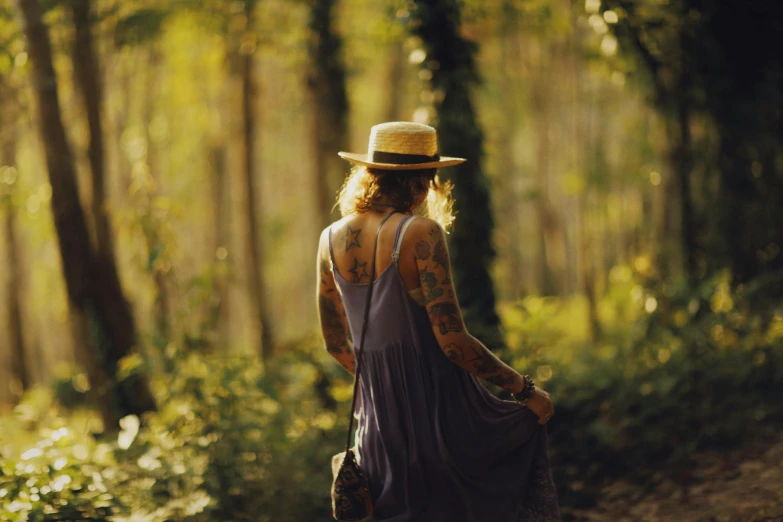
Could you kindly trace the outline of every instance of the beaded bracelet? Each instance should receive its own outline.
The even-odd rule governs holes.
[[[524,405],[531,396],[532,396],[535,389],[535,382],[527,375],[523,376],[524,383],[523,388],[520,392],[516,393],[511,393],[511,397],[517,402]]]

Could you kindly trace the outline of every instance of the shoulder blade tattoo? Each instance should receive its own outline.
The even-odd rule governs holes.
[[[365,278],[369,279],[369,275],[367,271],[367,262],[361,263],[358,259],[354,259],[354,265],[350,270],[349,268],[349,273],[353,274],[354,278],[357,282],[361,282]]]
[[[349,251],[353,246],[361,248],[361,245],[359,241],[359,236],[362,230],[361,228],[353,230],[350,226],[351,225],[347,225],[345,233],[343,238],[345,245],[345,252]]]

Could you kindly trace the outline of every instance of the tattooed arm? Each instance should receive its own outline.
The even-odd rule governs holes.
[[[347,320],[342,300],[336,286],[329,259],[328,238],[329,229],[328,228],[321,234],[317,264],[318,285],[317,290],[317,298],[321,329],[327,350],[331,356],[349,372],[353,374],[355,370],[356,361],[347,323]]]
[[[415,256],[427,309],[433,330],[441,348],[450,361],[477,376],[511,392],[518,392],[522,390],[524,381],[521,375],[502,361],[477,339],[468,333],[465,327],[451,278],[450,261],[444,231],[436,222],[428,219],[417,219],[412,224],[408,233],[415,241]]]

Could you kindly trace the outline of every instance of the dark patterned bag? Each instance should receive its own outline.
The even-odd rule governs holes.
[[[375,268],[378,238],[381,228],[394,212],[391,212],[380,222],[374,243],[370,277],[367,293],[366,303],[360,342],[356,350],[357,365],[355,373],[353,393],[345,451],[335,455],[332,459],[333,482],[331,491],[332,501],[333,517],[340,522],[350,522],[359,521],[373,514],[373,506],[368,478],[356,461],[355,451],[349,446],[353,427],[354,413],[360,375],[361,361],[360,354],[364,344],[368,323],[371,300],[375,276]]]
[[[368,479],[356,462],[353,450],[349,448],[348,452],[342,452],[334,456],[332,460],[332,468],[334,479],[332,487],[333,515],[337,521],[360,521],[372,514],[373,508]]]

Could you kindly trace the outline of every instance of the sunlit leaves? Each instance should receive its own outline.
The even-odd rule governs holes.
[[[133,442],[138,434],[140,425],[138,416],[133,415],[124,417],[120,421],[121,430],[119,433],[117,442],[120,449],[127,450]]]

